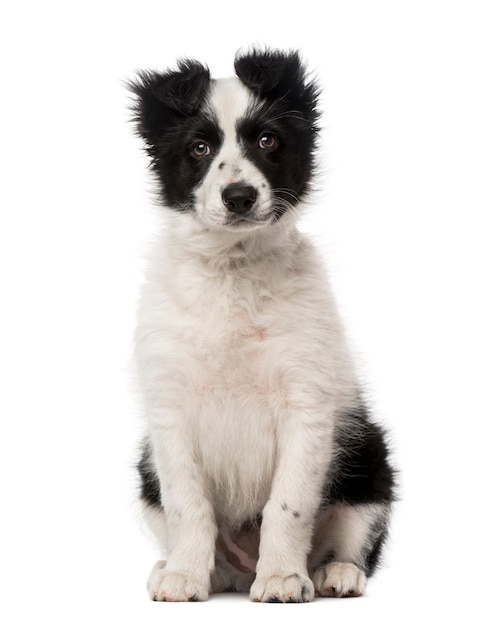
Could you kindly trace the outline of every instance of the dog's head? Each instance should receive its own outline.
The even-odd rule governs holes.
[[[141,72],[130,88],[136,94],[135,115],[138,131],[145,141],[152,167],[159,180],[161,196],[165,205],[178,211],[192,213],[207,228],[243,231],[256,229],[279,220],[288,212],[292,211],[307,192],[313,170],[318,114],[316,106],[318,90],[314,82],[309,81],[299,54],[295,52],[255,51],[235,58],[236,77],[216,80],[211,78],[208,68],[196,61],[184,60],[179,62],[178,69],[165,72]]]

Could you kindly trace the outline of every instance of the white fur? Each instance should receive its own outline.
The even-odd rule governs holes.
[[[136,345],[138,370],[166,518],[166,522],[154,520],[154,526],[168,550],[168,563],[154,570],[150,584],[151,594],[159,599],[176,600],[207,597],[214,564],[218,524],[234,529],[248,519],[263,514],[257,577],[251,589],[251,597],[259,601],[271,596],[309,600],[314,594],[306,563],[323,482],[330,459],[335,421],[340,412],[350,407],[356,396],[357,382],[321,260],[310,242],[298,232],[293,211],[276,222],[233,229],[223,228],[227,212],[219,191],[228,183],[244,179],[261,191],[255,208],[260,219],[265,215],[268,189],[261,171],[243,157],[235,141],[234,122],[249,107],[249,93],[236,81],[218,81],[209,101],[219,117],[226,140],[196,192],[196,213],[169,212],[166,228],[155,245],[141,302]]]
[[[237,120],[242,118],[248,109],[255,106],[250,92],[240,82],[237,78],[230,78],[216,80],[208,100],[207,109],[214,111],[214,115],[218,120],[225,137],[221,149],[208,173],[195,192],[195,208],[199,217],[208,228],[225,228],[228,217],[222,198],[222,191],[227,184],[245,181],[256,188],[259,194],[254,217],[261,223],[271,212],[271,195],[268,181],[254,164],[243,156],[241,148],[237,142],[235,125]],[[235,225],[235,231],[239,231],[239,225]],[[221,162],[225,167],[218,169]]]

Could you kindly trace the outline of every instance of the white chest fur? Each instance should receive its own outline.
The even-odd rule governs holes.
[[[151,428],[166,428],[167,419],[181,420],[179,427],[194,449],[195,457],[204,474],[219,516],[229,523],[240,522],[260,512],[266,502],[276,465],[279,430],[287,426],[288,417],[298,410],[322,414],[325,405],[337,405],[354,392],[353,373],[347,361],[339,323],[312,248],[295,232],[289,241],[284,234],[284,247],[275,254],[239,247],[222,256],[216,251],[213,264],[202,256],[173,245],[173,238],[158,244],[143,297],[137,337],[137,357]]]

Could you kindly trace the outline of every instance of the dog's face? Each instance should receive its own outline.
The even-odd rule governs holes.
[[[307,192],[313,169],[318,114],[316,109],[317,91],[315,84],[308,81],[298,53],[255,52],[235,58],[236,78],[212,80],[206,67],[195,61],[181,61],[177,70],[164,73],[143,72],[131,87],[138,98],[135,109],[139,132],[145,140],[152,166],[158,177],[162,199],[169,208],[193,214],[207,228],[243,231],[256,229],[279,220],[288,212],[293,210]]]

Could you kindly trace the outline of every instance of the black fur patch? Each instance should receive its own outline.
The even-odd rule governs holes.
[[[380,563],[380,559],[383,547],[387,537],[387,529],[383,528],[382,530],[375,540],[372,548],[370,552],[366,557],[365,562],[367,576],[371,576],[374,572]]]
[[[137,466],[141,481],[140,490],[140,497],[147,505],[161,506],[161,499],[159,479],[152,463],[152,450],[149,441],[145,441],[142,446],[142,450],[141,457]]]
[[[134,108],[134,118],[138,134],[144,139],[152,168],[159,180],[162,199],[167,206],[181,211],[192,209],[192,192],[208,171],[212,159],[204,158],[198,161],[191,153],[191,147],[197,140],[204,139],[215,149],[221,144],[222,135],[215,120],[199,111],[210,86],[210,74],[208,68],[196,61],[190,60],[181,60],[178,65],[178,70],[161,73],[155,72],[141,72],[136,80],[128,84],[137,98]]]
[[[394,473],[389,461],[389,451],[382,428],[370,420],[368,411],[363,403],[359,408],[344,416],[341,421],[342,425],[336,433],[336,448],[338,452],[335,460],[328,473],[328,479],[323,492],[322,507],[337,502],[352,504],[391,503],[394,498],[394,490],[395,482]]]

